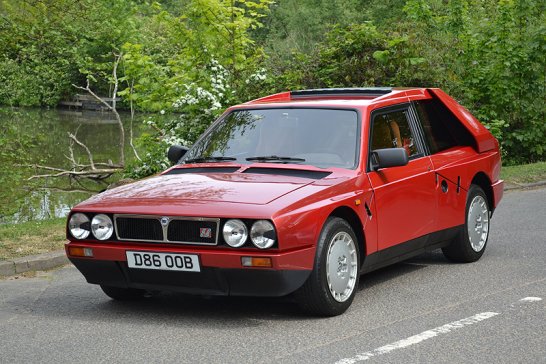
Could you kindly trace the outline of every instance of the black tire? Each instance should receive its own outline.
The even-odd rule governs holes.
[[[324,225],[318,240],[316,254],[314,264],[314,268],[309,277],[302,287],[295,292],[295,298],[302,309],[309,314],[321,316],[333,316],[340,315],[348,309],[352,302],[358,287],[360,271],[360,261],[358,241],[354,232],[351,227],[345,220],[335,217],[329,217]],[[335,299],[329,287],[327,271],[327,257],[332,246],[336,243],[342,242],[343,233],[347,234],[352,240],[355,250],[356,255],[351,252],[349,258],[339,263],[338,270],[342,269],[342,273],[337,273],[340,277],[347,273],[347,285],[354,283],[349,295],[349,286],[347,286],[347,293],[339,296],[340,301]],[[354,268],[351,272],[347,262],[351,262],[356,260],[356,278]],[[349,241],[346,245],[350,248]],[[334,241],[335,237],[339,240]],[[347,271],[343,270],[347,267]]]
[[[474,262],[480,259],[484,252],[487,245],[487,241],[489,236],[490,218],[491,215],[487,197],[482,189],[476,185],[471,185],[468,191],[467,196],[465,212],[465,223],[463,229],[452,242],[449,246],[442,248],[444,256],[450,261],[464,263]],[[480,206],[474,205],[473,209],[481,207],[486,209],[487,213],[487,231],[483,232],[483,227],[480,228],[482,236],[485,234],[485,241],[481,247],[474,249],[469,235],[469,216],[471,205],[479,202]],[[471,221],[470,223],[475,225],[475,229],[478,229],[478,221]],[[474,244],[475,248],[477,244],[475,239]],[[483,239],[478,239],[478,241],[482,241]]]
[[[146,291],[145,290],[130,288],[124,288],[116,287],[101,285],[100,287],[106,295],[115,300],[124,301],[130,301],[142,299],[144,296]]]

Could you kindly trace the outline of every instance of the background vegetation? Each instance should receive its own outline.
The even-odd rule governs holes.
[[[296,88],[359,86],[417,86],[440,87],[468,108],[500,138],[506,162],[513,164],[546,160],[546,5],[545,1],[515,0],[170,0],[153,2],[142,0],[0,0],[0,104],[15,106],[54,106],[62,99],[69,99],[76,91],[72,84],[83,85],[88,78],[94,90],[105,95],[111,93],[111,67],[116,55],[122,54],[120,94],[127,106],[131,103],[137,110],[151,112],[145,122],[152,127],[138,141],[147,151],[140,162],[130,165],[127,173],[133,176],[144,176],[166,168],[165,149],[173,143],[190,144],[227,106],[271,93]],[[0,135],[0,144],[6,144],[9,135]],[[155,118],[153,113],[172,115],[168,118]],[[1,153],[11,153],[12,146]]]

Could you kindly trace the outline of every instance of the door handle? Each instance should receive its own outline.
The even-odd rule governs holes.
[[[443,193],[447,193],[448,191],[448,184],[446,180],[442,180],[441,185],[441,189]]]

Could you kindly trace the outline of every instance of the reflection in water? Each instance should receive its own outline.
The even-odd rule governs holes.
[[[64,177],[27,181],[27,177],[44,172],[23,167],[20,165],[37,164],[65,168],[70,166],[67,158],[69,142],[67,132],[77,133],[77,137],[93,151],[95,162],[112,160],[115,164],[118,160],[119,130],[113,115],[105,112],[33,109],[23,108],[0,108],[0,223],[20,222],[66,216],[71,207],[83,200],[104,189],[106,185],[88,181],[77,181]],[[142,121],[145,116],[139,115],[133,123],[135,139],[139,135],[144,127]],[[78,162],[87,163],[87,157],[84,151],[76,146],[73,155]],[[130,123],[130,114],[120,113],[127,130]],[[127,141],[126,156],[130,159],[133,155]],[[117,178],[113,176],[108,182],[112,182]]]

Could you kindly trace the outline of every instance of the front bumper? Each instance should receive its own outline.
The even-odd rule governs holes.
[[[268,254],[263,252],[235,251],[236,250],[223,251],[208,249],[193,249],[186,247],[169,247],[132,244],[128,246],[89,243],[71,242],[66,247],[68,258],[84,276],[89,283],[117,287],[175,291],[194,294],[243,296],[262,296],[279,297],[293,292],[303,285],[309,276],[312,268],[314,252],[314,248],[306,248],[288,252]],[[126,261],[127,250],[197,254],[201,263],[201,272],[184,272],[129,268]],[[273,264],[273,268],[243,268],[241,264],[241,256],[269,256]],[[68,254],[69,246],[76,247],[93,248],[93,258],[74,257]]]
[[[311,272],[306,270],[286,270],[282,271],[250,269],[228,269],[203,267],[200,272],[178,272],[128,268],[126,262],[103,261],[75,258],[69,259],[85,277],[88,283],[98,284],[124,288],[136,288],[150,290],[167,290],[195,294],[231,296],[262,296],[277,297],[286,295],[293,292],[303,285]]]

